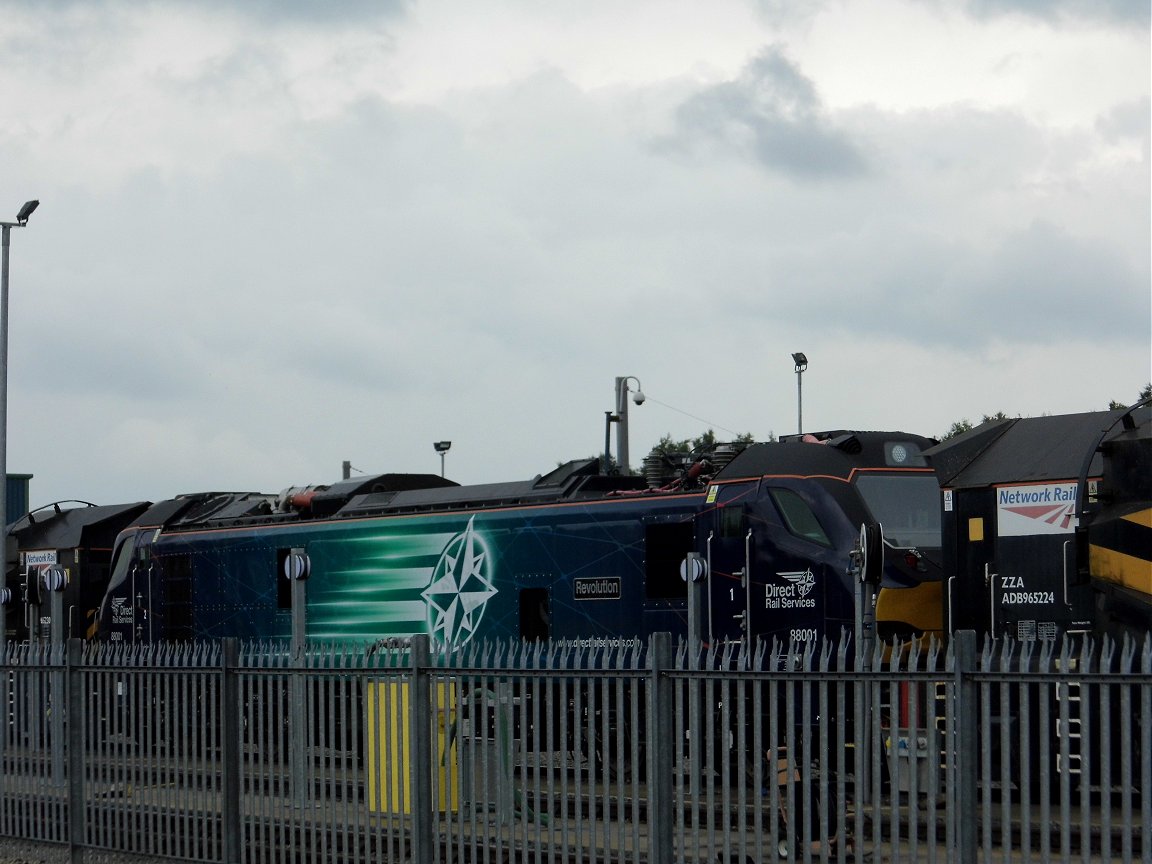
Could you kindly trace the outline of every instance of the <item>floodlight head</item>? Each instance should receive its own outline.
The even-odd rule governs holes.
[[[792,358],[797,366],[806,366],[808,362],[806,356],[801,352],[797,352],[792,354]]]
[[[17,216],[17,223],[22,226],[27,224],[28,219],[39,205],[39,200],[32,200],[25,203],[21,208]]]
[[[439,441],[434,443],[434,448],[436,452],[441,453],[445,453],[450,449],[452,441]]]

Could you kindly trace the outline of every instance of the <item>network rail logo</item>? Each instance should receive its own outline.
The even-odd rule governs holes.
[[[1073,533],[1076,527],[1077,484],[1073,483],[1035,484],[997,487],[997,527],[999,536],[1029,536]]]

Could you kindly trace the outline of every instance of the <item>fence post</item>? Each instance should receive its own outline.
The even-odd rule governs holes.
[[[67,641],[66,669],[67,691],[67,729],[69,829],[69,852],[71,864],[81,864],[84,860],[86,814],[84,782],[85,758],[84,727],[84,697],[82,661],[83,645],[82,640],[73,637]],[[64,738],[57,738],[51,744],[56,751],[65,746]]]
[[[411,667],[408,700],[409,722],[409,760],[413,825],[411,856],[412,862],[432,862],[433,855],[432,754],[431,740],[432,716],[430,676],[430,639],[425,633],[411,638]]]
[[[241,864],[240,774],[240,714],[239,683],[237,671],[239,664],[239,642],[234,636],[222,639],[221,650],[221,712],[222,801],[223,861],[227,864]]]
[[[1142,748],[1140,769],[1140,789],[1144,791],[1140,796],[1142,814],[1139,823],[1146,827],[1152,824],[1152,794],[1146,790],[1152,790],[1152,753],[1147,745]],[[1141,704],[1139,712],[1134,719],[1137,727],[1143,729],[1144,739],[1147,743],[1149,731],[1152,726],[1152,686],[1145,684],[1135,689]],[[1144,635],[1141,664],[1141,670],[1144,675],[1152,674],[1152,632]],[[1143,850],[1147,856],[1149,849],[1149,841],[1145,838]]]
[[[957,830],[957,861],[961,864],[975,864],[977,857],[977,790],[980,752],[978,744],[978,688],[972,673],[976,672],[976,633],[970,629],[955,632],[955,706],[957,721],[957,795],[953,817]]]
[[[309,687],[306,673],[307,665],[306,605],[307,596],[305,579],[293,570],[291,563],[286,562],[286,572],[296,575],[291,582],[291,653],[292,657],[289,687],[290,708],[289,739],[291,766],[291,790],[295,806],[302,809],[311,795],[311,790],[307,783],[306,761],[308,757],[309,725]]]
[[[653,774],[649,778],[649,861],[653,864],[671,864],[673,857],[674,748],[679,745],[671,731],[675,724],[674,697],[674,680],[665,673],[674,665],[670,632],[653,633],[649,643],[650,678],[649,683],[649,726],[647,736]]]
[[[65,654],[69,650],[66,638],[62,587],[58,589],[54,588],[47,589],[51,596],[50,609],[51,620],[49,646],[49,657],[54,668],[50,675],[49,694],[49,702],[63,706],[67,704],[66,687],[66,671],[67,661]],[[50,713],[49,733],[52,743],[52,773],[54,785],[62,787],[67,783],[65,767],[66,750],[55,743],[65,741],[65,710],[57,710]]]

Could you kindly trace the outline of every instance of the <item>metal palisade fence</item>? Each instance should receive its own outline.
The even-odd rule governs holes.
[[[76,861],[92,850],[211,862],[524,862],[1013,861],[1145,861],[1152,857],[1152,641],[987,642],[981,649],[970,632],[945,645],[908,643],[856,658],[849,641],[691,648],[660,633],[647,644],[607,640],[471,645],[456,651],[433,651],[426,639],[353,646],[314,645],[298,655],[280,643],[10,645],[0,681],[7,716],[0,744],[0,836],[67,846]]]

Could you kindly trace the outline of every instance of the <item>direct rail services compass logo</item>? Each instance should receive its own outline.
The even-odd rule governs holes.
[[[483,616],[486,604],[496,594],[491,575],[491,556],[483,537],[475,530],[472,517],[465,530],[448,540],[434,569],[429,584],[421,594],[427,603],[429,632],[433,640],[449,646],[462,645],[473,636]]]
[[[816,584],[816,578],[810,567],[801,571],[777,571],[776,576],[786,580],[788,584],[784,585],[770,583],[765,586],[765,609],[782,609],[815,608],[816,604],[815,598],[809,596]]]
[[[792,571],[778,572],[777,575],[782,577],[796,586],[799,596],[804,597],[810,592],[815,585],[815,577],[811,569],[811,567],[803,571]]]

